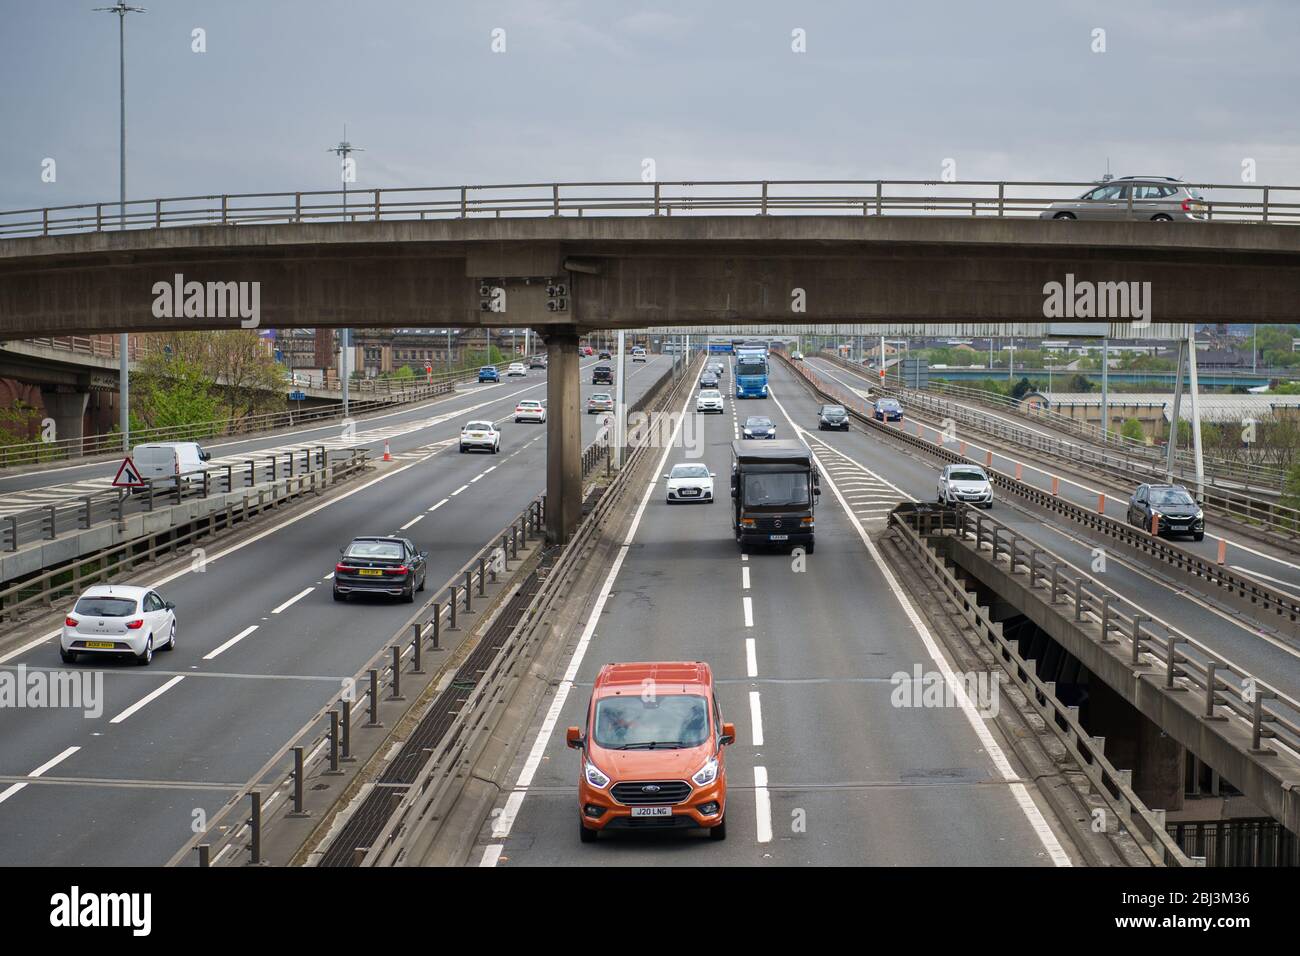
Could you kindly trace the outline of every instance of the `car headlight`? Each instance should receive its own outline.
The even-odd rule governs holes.
[[[1195,516],[1195,520],[1203,520],[1203,510],[1198,509]]]
[[[703,787],[711,784],[716,780],[719,770],[719,766],[716,757],[711,756],[705,763],[702,768],[691,777],[692,782],[698,787]]]
[[[592,786],[598,789],[603,789],[610,784],[610,778],[589,761],[584,761],[584,773],[586,781]]]
[[[750,429],[746,428],[745,430],[744,428],[744,434],[748,436],[752,435],[752,431]]]

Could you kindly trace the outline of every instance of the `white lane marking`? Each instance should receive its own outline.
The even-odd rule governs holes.
[[[742,588],[746,590],[750,589],[750,569],[747,567],[742,567]]]
[[[52,637],[60,635],[61,631],[57,631],[44,635],[31,641],[0,657],[0,664],[3,664],[45,643]]]
[[[763,746],[764,739],[760,695],[759,691],[750,691],[749,696],[752,728],[753,746],[758,747]]]
[[[127,708],[111,719],[110,724],[116,724],[121,723],[164,693],[184,680],[184,676],[175,676],[158,688]]]
[[[486,472],[481,473],[470,480],[470,484],[476,483],[479,480],[485,476]]]
[[[743,599],[743,607],[745,623],[745,627],[753,627],[754,623],[752,604],[752,598],[745,596]]]
[[[0,793],[0,803],[4,802],[10,797],[19,792],[27,787],[26,783],[19,782],[11,785]]]
[[[219,646],[202,658],[205,660],[212,660],[237,643],[258,629],[260,625],[252,625]]]
[[[443,498],[427,510],[429,512],[435,511],[449,501],[449,498]]]
[[[756,642],[754,638],[746,638],[746,656],[747,676],[752,677],[756,677],[758,673],[756,654]]]
[[[741,554],[740,558],[742,562],[748,562],[749,558],[748,554]]]
[[[632,544],[650,500],[658,488],[657,480],[651,480],[647,485],[627,533],[609,570],[561,681],[518,777],[492,827],[491,837],[495,842],[507,838],[518,815],[568,697],[615,582]],[[685,419],[687,406],[694,396],[694,388],[690,388],[675,425],[653,474],[662,474]],[[501,854],[501,845],[494,843],[485,847],[479,866],[494,867]]]
[[[52,768],[81,749],[81,746],[70,746],[61,753],[32,771],[28,776],[33,777],[39,777]]]
[[[1234,570],[1240,571],[1262,579],[1267,580],[1286,587],[1294,587],[1293,583],[1282,580],[1262,574],[1252,569],[1234,565],[1229,566]],[[1292,599],[1296,599],[1295,594],[1288,594]]]
[[[279,614],[298,601],[315,590],[314,586],[306,588],[272,610],[271,614]]]
[[[768,789],[768,778],[766,768],[762,766],[755,766],[754,770],[755,784],[755,798],[757,842],[762,843],[772,842],[771,808],[770,795]]]
[[[329,580],[333,579],[335,572],[329,572],[326,576],[325,574],[324,580]]]
[[[461,486],[451,493],[451,496],[456,496],[458,495],[470,486],[466,484]]]
[[[483,473],[483,476],[495,470],[499,466],[493,465],[486,469]]]
[[[420,514],[400,527],[399,530],[406,530],[425,518],[425,514]]]
[[[1054,864],[1059,867],[1073,866],[1072,862],[1031,797],[983,719],[978,714],[961,681],[868,534],[830,476],[823,476],[880,572],[880,577],[891,590],[952,692],[960,708],[998,772],[1008,784],[1013,797]],[[797,434],[803,431],[769,390],[769,397],[774,400]]]

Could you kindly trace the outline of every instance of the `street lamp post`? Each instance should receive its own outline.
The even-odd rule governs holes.
[[[336,145],[326,150],[339,156],[341,160],[342,204],[343,221],[347,222],[347,185],[349,181],[350,169],[348,165],[350,153],[365,150],[353,145],[347,139],[345,123],[343,139]],[[340,341],[340,370],[341,392],[344,420],[349,417],[349,381],[350,375],[348,350],[350,337],[348,328],[344,328],[339,331]]]
[[[129,5],[120,1],[110,7],[94,8],[95,12],[106,12],[119,15],[119,56],[120,178],[119,230],[126,230],[125,208],[126,198],[126,145],[125,100],[124,33],[125,16],[129,13],[146,12],[144,8]],[[130,453],[129,399],[129,360],[128,356],[129,340],[128,333],[119,334],[119,418],[124,453]]]

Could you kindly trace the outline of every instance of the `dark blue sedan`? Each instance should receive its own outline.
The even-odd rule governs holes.
[[[876,401],[874,407],[874,418],[878,421],[903,421],[903,412],[901,406],[896,399],[888,398],[883,398]]]

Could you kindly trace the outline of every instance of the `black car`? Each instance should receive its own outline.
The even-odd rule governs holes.
[[[603,365],[598,365],[594,367],[592,375],[592,384],[614,384],[614,373],[612,367]]]
[[[848,431],[850,427],[848,412],[844,406],[833,404],[821,405],[819,412],[818,426],[819,430],[830,430],[835,429]]]
[[[598,359],[603,360],[608,360],[612,359],[612,355],[608,350],[603,350],[599,352]]]
[[[1129,503],[1128,518],[1129,523],[1150,531],[1154,517],[1156,521],[1157,534],[1161,536],[1190,535],[1196,542],[1204,539],[1204,520],[1203,511],[1190,492],[1184,486],[1165,484],[1145,484],[1138,487]]]
[[[396,596],[411,604],[414,600],[415,591],[424,591],[427,574],[427,551],[418,550],[409,539],[392,537],[359,537],[340,550],[341,558],[336,565],[333,582],[333,596],[335,601],[345,601],[353,593],[374,593]]]
[[[745,419],[742,434],[744,439],[776,439],[776,428],[770,418],[759,416],[752,416]]]
[[[720,379],[724,376],[726,367],[723,363],[717,362],[709,364],[708,371],[711,372]]]
[[[719,384],[718,377],[712,372],[706,371],[700,376],[699,387],[703,389],[718,388]]]

